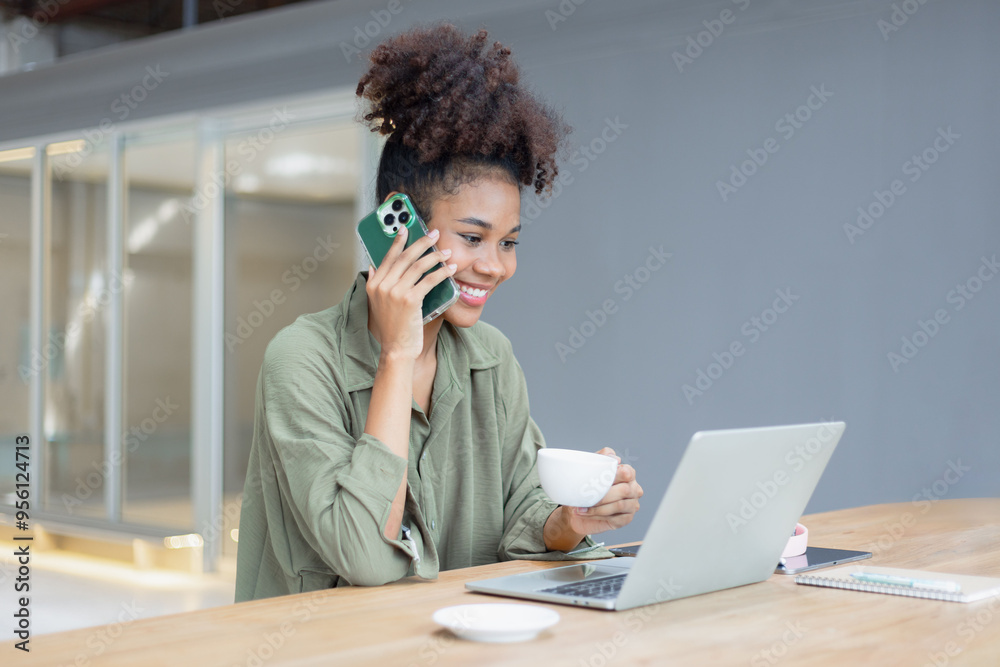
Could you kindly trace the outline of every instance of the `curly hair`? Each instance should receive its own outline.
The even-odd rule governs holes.
[[[484,176],[499,177],[519,187],[532,185],[537,195],[550,190],[558,172],[555,155],[570,129],[556,111],[537,100],[519,81],[519,70],[510,55],[510,49],[497,42],[488,47],[486,29],[468,37],[453,25],[443,24],[427,28],[416,28],[383,42],[372,51],[370,69],[361,77],[356,93],[369,104],[362,118],[372,131],[388,136],[380,161],[375,194],[380,202],[393,190],[407,193],[426,220],[431,200],[445,193],[456,193],[459,186]]]

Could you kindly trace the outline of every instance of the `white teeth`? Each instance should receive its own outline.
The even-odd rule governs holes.
[[[460,285],[461,291],[470,295],[477,298],[486,295],[487,290],[474,288],[464,285]]]

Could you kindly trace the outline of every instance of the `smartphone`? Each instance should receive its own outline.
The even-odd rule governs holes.
[[[775,572],[781,574],[794,574],[849,562],[872,558],[872,552],[815,547],[809,546],[804,554],[786,558],[776,567]]]
[[[613,547],[609,549],[615,556],[622,557],[636,557],[641,545],[629,545],[631,546]]]
[[[873,557],[871,552],[827,548],[817,547],[808,547],[805,554],[784,559],[784,563],[779,563],[774,572],[781,574],[794,574]],[[637,555],[641,545],[610,548],[611,552],[620,557],[633,557]]]
[[[360,241],[365,250],[371,264],[378,269],[400,229],[405,226],[407,230],[406,248],[429,232],[409,198],[404,194],[395,194],[389,198],[374,211],[359,222],[357,232]],[[425,297],[422,306],[423,323],[427,323],[442,313],[459,299],[460,291],[455,281],[450,276],[434,287]],[[444,265],[439,262],[437,266],[427,271],[423,276]],[[436,247],[432,246],[423,255],[436,251]]]

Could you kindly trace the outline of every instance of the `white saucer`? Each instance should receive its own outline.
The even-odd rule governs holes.
[[[533,639],[542,631],[558,622],[561,618],[557,612],[541,606],[526,604],[470,604],[443,608],[436,611],[432,617],[435,622],[449,629],[456,635],[465,639],[484,642],[518,642]]]

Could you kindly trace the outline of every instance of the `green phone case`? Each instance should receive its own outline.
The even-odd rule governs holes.
[[[408,231],[406,244],[407,248],[429,232],[408,197],[404,194],[395,194],[358,223],[357,232],[360,241],[366,252],[371,264],[378,268],[392,244],[399,227],[405,224]],[[425,297],[422,306],[423,323],[427,323],[442,313],[459,298],[460,291],[454,280],[450,276],[434,287]],[[399,223],[398,216],[404,213],[408,214],[409,219],[404,223]],[[393,216],[393,224],[385,224],[387,215]],[[433,246],[424,255],[437,249]],[[425,276],[435,269],[430,269]],[[438,268],[444,264],[438,263]],[[399,202],[401,206],[393,203]]]

